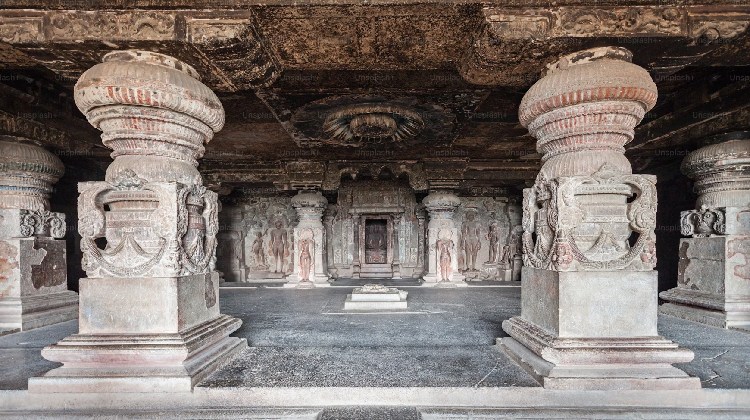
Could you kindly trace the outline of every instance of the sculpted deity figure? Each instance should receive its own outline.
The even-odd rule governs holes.
[[[275,220],[275,227],[269,231],[270,237],[269,248],[269,252],[274,258],[274,266],[272,271],[275,273],[280,273],[284,272],[284,259],[289,256],[288,243],[288,235],[286,229],[283,228],[283,222],[280,220]]]
[[[439,239],[436,244],[439,260],[438,258],[440,273],[440,281],[450,281],[451,274],[452,270],[451,265],[452,260],[451,255],[451,251],[454,246],[453,240],[449,239]]]
[[[263,248],[263,233],[259,231],[256,234],[256,238],[252,245],[252,251],[254,255],[255,259],[255,267],[267,267],[265,255]]]
[[[476,264],[477,255],[481,247],[480,234],[481,236],[481,229],[479,223],[475,221],[475,212],[467,212],[465,216],[465,220],[462,225],[462,247],[466,256],[466,271],[477,271]]]
[[[497,222],[495,221],[490,223],[488,231],[487,238],[489,241],[489,256],[488,263],[496,263],[498,259],[498,247],[500,238],[500,234]]]
[[[300,251],[299,252],[300,276],[300,281],[306,282],[309,281],[309,277],[312,264],[312,258],[310,250],[310,247],[313,241],[310,239],[301,239],[299,242]]]

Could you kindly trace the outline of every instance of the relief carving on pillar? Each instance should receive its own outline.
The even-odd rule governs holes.
[[[316,252],[313,230],[309,229],[303,229],[300,233],[300,238],[298,242],[299,252],[299,272],[300,282],[309,282],[311,272],[313,272],[314,262],[314,252]]]
[[[657,199],[654,176],[621,174],[605,165],[599,171],[589,176],[560,177],[552,180],[538,179],[533,188],[524,190],[523,247],[525,265],[541,269],[549,269],[558,271],[649,270],[654,269],[656,262],[654,249]],[[595,194],[601,194],[602,199],[599,203],[588,199]],[[629,242],[631,235],[637,236],[632,247]]]
[[[41,236],[48,236],[54,238],[61,239],[65,237],[66,228],[65,223],[65,214],[52,212],[45,210],[19,210],[20,221],[19,228],[19,232],[22,237]]]
[[[681,212],[680,227],[682,236],[703,237],[707,237],[711,235],[719,235],[726,234],[725,213],[725,208],[712,209],[712,208],[703,207],[700,209]]]
[[[187,185],[175,182],[147,182],[126,169],[114,183],[104,182],[88,182],[79,184],[79,230],[83,255],[82,265],[89,278],[109,276],[118,277],[166,277],[208,273],[214,269],[215,262],[216,234],[218,230],[218,196],[201,185]],[[106,238],[106,245],[103,250],[95,242],[101,238]]]
[[[438,240],[435,245],[438,253],[439,277],[439,281],[444,282],[450,282],[452,274],[452,265],[453,255],[455,252],[455,244],[452,238],[452,234],[450,230],[441,230],[438,234]]]

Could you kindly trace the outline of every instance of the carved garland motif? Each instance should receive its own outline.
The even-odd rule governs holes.
[[[133,174],[114,183],[96,182],[83,189],[79,197],[79,230],[83,255],[82,265],[89,277],[113,276],[122,277],[157,276],[174,276],[205,273],[214,269],[215,260],[216,236],[218,229],[217,195],[201,186],[189,186],[179,183],[146,183],[136,179]],[[141,238],[140,243],[134,232],[144,227],[134,226],[109,227],[119,232],[121,239],[116,245],[108,241],[106,248],[101,250],[94,240],[107,236],[109,241],[112,235],[105,231],[106,213],[113,210],[104,211],[104,203],[114,199],[122,201],[156,201],[157,205],[148,218],[151,247],[147,246]],[[195,228],[203,224],[198,222],[191,223],[188,206],[203,207],[199,215],[205,223],[205,232]]]
[[[525,209],[523,219],[523,242],[524,264],[541,269],[553,269],[559,271],[627,269],[652,270],[656,263],[654,237],[656,221],[656,191],[654,180],[642,175],[626,175],[610,172],[603,168],[591,176],[562,177],[550,181],[540,178],[533,188],[524,191]],[[635,199],[626,205],[629,230],[638,236],[632,247],[627,242],[618,244],[610,230],[611,226],[616,223],[614,219],[587,221],[589,215],[585,206],[579,202],[579,196],[593,189],[600,193],[636,195]],[[598,238],[587,250],[579,247],[580,235],[576,230],[585,223],[596,223],[599,228]]]

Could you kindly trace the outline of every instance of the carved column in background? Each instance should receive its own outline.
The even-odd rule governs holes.
[[[289,281],[288,286],[301,288],[312,287],[329,286],[329,279],[325,255],[325,235],[322,220],[323,214],[328,204],[327,200],[320,192],[300,191],[290,202],[297,212],[299,221],[294,230],[294,272]],[[312,261],[309,277],[306,282],[301,276],[303,268],[300,263],[301,241],[313,241],[309,245]]]
[[[427,272],[423,277],[426,286],[443,286],[448,287],[465,286],[464,277],[459,271],[458,260],[458,249],[459,233],[454,221],[455,210],[461,205],[461,200],[452,192],[438,190],[430,192],[424,199],[423,203],[428,213],[429,219],[427,229]],[[441,274],[441,253],[439,247],[440,240],[449,246],[445,249],[450,249],[450,279],[442,279]],[[443,255],[444,261],[448,260]]]
[[[427,272],[425,265],[425,240],[426,242],[425,233],[425,218],[426,218],[424,206],[420,204],[416,211],[416,215],[418,223],[418,228],[417,257],[417,266],[421,276],[422,275]]]
[[[219,211],[219,227],[217,235],[217,270],[223,274],[223,281],[234,282],[241,282],[245,280],[245,264],[243,240],[244,233],[242,223],[243,216],[240,208],[236,207],[228,207]]]
[[[26,330],[73,319],[77,316],[77,294],[67,290],[66,244],[64,238],[66,231],[65,214],[49,212],[49,196],[53,185],[63,174],[64,166],[57,157],[28,140],[0,135],[0,330]]]
[[[681,233],[690,238],[681,238],[679,252],[678,286],[659,295],[668,302],[659,309],[668,314],[718,327],[736,327],[750,330],[750,249],[750,140],[734,140],[705,147],[688,155],[682,165],[682,171],[695,180],[695,189],[698,195],[696,210],[684,211],[681,215]]]
[[[657,89],[646,70],[631,63],[631,52],[621,48],[603,47],[571,54],[549,66],[547,74],[526,92],[519,109],[519,119],[537,139],[537,149],[543,156],[543,165],[533,187],[523,191],[524,265],[522,272],[522,315],[503,322],[503,329],[511,336],[499,340],[505,351],[536,376],[546,388],[605,389],[670,389],[699,388],[701,383],[670,364],[692,361],[693,353],[660,336],[657,331],[657,280],[654,235],[657,200],[654,175],[634,175],[622,147],[633,139],[635,126],[656,103]]]
[[[80,182],[78,203],[83,265],[88,277],[80,280],[80,324],[78,333],[44,349],[42,355],[49,360],[64,363],[61,367],[29,381],[29,390],[53,392],[186,392],[228,358],[246,347],[246,340],[228,336],[241,325],[240,320],[219,313],[218,275],[214,272],[218,208],[217,194],[205,188],[196,166],[204,151],[204,145],[224,124],[224,111],[216,95],[198,80],[198,75],[192,67],[171,57],[149,52],[120,51],[106,54],[104,62],[84,72],[75,87],[76,104],[94,126],[102,130],[103,143],[112,149],[114,161],[108,168],[105,182]],[[104,250],[96,243],[106,239]]]

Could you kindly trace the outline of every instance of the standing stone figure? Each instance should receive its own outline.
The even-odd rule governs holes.
[[[284,259],[289,256],[288,245],[288,237],[286,229],[283,228],[283,224],[281,220],[276,220],[274,228],[269,231],[270,239],[269,247],[270,251],[269,253],[274,257],[274,266],[272,271],[275,273],[284,273]]]
[[[465,215],[466,219],[462,225],[462,244],[466,257],[466,271],[477,271],[476,264],[477,255],[481,247],[480,234],[481,236],[481,229],[479,225],[475,220],[475,215],[473,212],[469,212]]]
[[[489,241],[489,258],[487,263],[496,263],[498,258],[498,247],[500,238],[500,234],[496,220],[490,223],[488,232],[487,237]]]
[[[299,261],[300,267],[300,281],[305,282],[310,281],[309,276],[312,264],[312,258],[310,250],[310,246],[313,241],[310,239],[302,239],[299,241],[300,251]]]
[[[454,246],[453,240],[449,239],[441,239],[436,242],[439,258],[440,281],[450,281],[452,271],[451,264],[451,251]]]
[[[252,251],[254,255],[256,268],[266,268],[267,266],[265,255],[263,248],[263,233],[260,231],[256,233],[256,238],[252,245]]]

